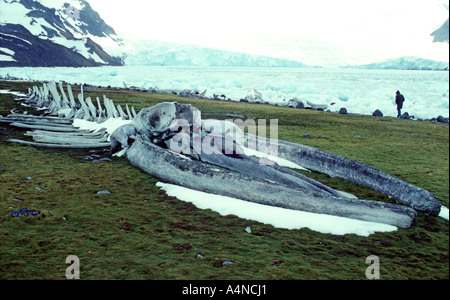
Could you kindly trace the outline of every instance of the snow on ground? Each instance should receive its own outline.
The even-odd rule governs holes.
[[[196,89],[202,92],[207,89],[206,96],[212,98],[214,94],[223,95],[235,101],[243,99],[255,89],[262,94],[263,100],[273,104],[286,105],[289,100],[296,97],[305,103],[308,101],[319,104],[326,104],[331,112],[337,112],[344,106],[349,113],[369,115],[379,108],[385,116],[396,116],[395,93],[399,89],[406,98],[403,111],[417,118],[426,119],[449,116],[449,72],[439,71],[364,70],[346,69],[261,68],[223,67],[101,67],[98,68],[0,68],[0,77],[8,75],[19,78],[29,78],[33,80],[59,81],[63,80],[70,83],[83,83],[102,86],[123,87],[124,82],[129,86],[173,90]]]
[[[6,55],[0,54],[0,61],[16,61],[14,58],[8,55]]]
[[[442,205],[441,210],[439,216],[447,220],[449,220],[449,209],[447,207],[443,206]]]
[[[384,224],[368,222],[346,218],[322,214],[318,214],[299,211],[264,205],[227,197],[197,191],[175,185],[158,182],[157,186],[163,189],[168,196],[175,197],[182,201],[193,203],[197,207],[201,209],[210,209],[217,212],[222,215],[235,215],[241,218],[260,222],[265,224],[269,224],[279,228],[290,229],[300,229],[306,227],[315,231],[337,235],[354,234],[362,236],[368,236],[376,232],[389,232],[397,230],[397,227]]]
[[[7,55],[14,56],[15,54],[15,52],[14,51],[7,48],[1,47],[0,46],[0,51],[1,51],[7,54]]]

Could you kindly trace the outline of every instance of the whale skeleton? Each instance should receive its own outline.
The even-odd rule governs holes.
[[[81,129],[73,125],[75,119],[79,119],[100,124],[111,118],[125,120],[130,120],[136,115],[134,107],[129,108],[126,104],[127,113],[124,112],[120,105],[115,106],[112,100],[103,95],[103,108],[98,96],[94,103],[90,97],[85,98],[84,91],[82,86],[79,94],[75,98],[71,85],[67,83],[67,92],[65,91],[62,83],[49,82],[51,83],[43,83],[41,87],[34,86],[28,89],[28,94],[23,98],[16,99],[24,106],[33,108],[40,112],[41,116],[13,113],[5,117],[0,117],[0,123],[8,123],[12,126],[30,130],[25,135],[32,137],[34,141],[29,141],[17,139],[12,139],[9,141],[27,145],[58,148],[98,148],[110,146],[109,135],[103,130],[98,131]]]
[[[434,216],[439,214],[441,206],[436,196],[405,181],[359,162],[305,145],[246,134],[236,125],[231,135],[218,125],[214,130],[209,126],[204,126],[209,120],[201,120],[201,112],[189,104],[180,104],[176,102],[166,102],[141,110],[137,115],[133,107],[122,109],[104,95],[103,99],[104,109],[100,106],[100,100],[96,98],[97,108],[81,91],[76,102],[69,84],[67,88],[68,95],[59,95],[55,83],[31,88],[25,100],[26,105],[36,108],[46,107],[44,116],[14,114],[0,118],[0,122],[5,122],[17,127],[33,129],[25,134],[33,138],[35,142],[13,139],[8,141],[34,146],[62,148],[83,148],[110,147],[113,155],[125,155],[132,165],[166,182],[197,190],[267,205],[316,213],[333,215],[366,221],[387,224],[407,229],[416,223],[417,211]],[[277,141],[279,157],[313,170],[368,186],[394,198],[401,205],[360,199],[330,188],[293,170],[274,164],[262,164],[256,157],[245,154],[242,149],[250,145],[261,145],[267,145]],[[102,124],[112,117],[130,121],[112,132],[85,130],[72,126],[74,118]],[[214,136],[213,152],[196,151],[197,143],[204,143]],[[175,137],[189,137],[182,142],[183,151],[173,151],[173,145],[180,146],[179,140],[174,144]],[[182,119],[185,123],[175,123]],[[228,151],[231,144],[233,152]],[[63,91],[62,84],[58,87]]]

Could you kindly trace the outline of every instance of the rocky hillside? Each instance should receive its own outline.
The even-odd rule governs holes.
[[[449,18],[443,25],[431,34],[434,38],[433,42],[445,42],[449,43]]]
[[[42,0],[38,1],[30,0],[0,0],[0,67],[20,67],[24,66],[39,67],[65,66],[72,67],[79,67],[109,65],[123,65],[122,58],[112,55],[104,50],[105,46],[121,46],[121,41],[116,35],[113,28],[106,24],[99,14],[93,10],[86,0]]]

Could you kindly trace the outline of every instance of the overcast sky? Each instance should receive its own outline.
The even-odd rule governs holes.
[[[416,56],[444,61],[448,61],[449,48],[447,43],[432,43],[431,32],[440,27],[448,18],[448,0],[379,0],[375,1],[357,0],[323,0],[319,1],[287,0],[141,0],[87,0],[91,5],[110,26],[122,37],[185,43],[236,51],[294,59],[303,62],[328,64],[334,61],[341,63],[368,63],[401,56]]]

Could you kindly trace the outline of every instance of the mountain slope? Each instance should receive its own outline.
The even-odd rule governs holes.
[[[415,57],[401,57],[387,60],[383,62],[375,63],[360,65],[355,65],[343,66],[342,68],[367,69],[380,69],[403,70],[449,70],[449,62],[440,62],[432,60]]]
[[[89,3],[83,0],[42,0],[38,1],[30,0],[0,0],[0,67],[27,66],[65,66],[76,67],[110,65],[123,65],[121,58],[112,56],[103,50],[102,44],[114,44],[120,47],[122,42],[117,37],[113,29],[104,22],[97,13],[90,7]]]
[[[440,28],[436,30],[431,34],[434,38],[433,42],[445,42],[449,43],[449,19],[447,19],[447,20]]]

